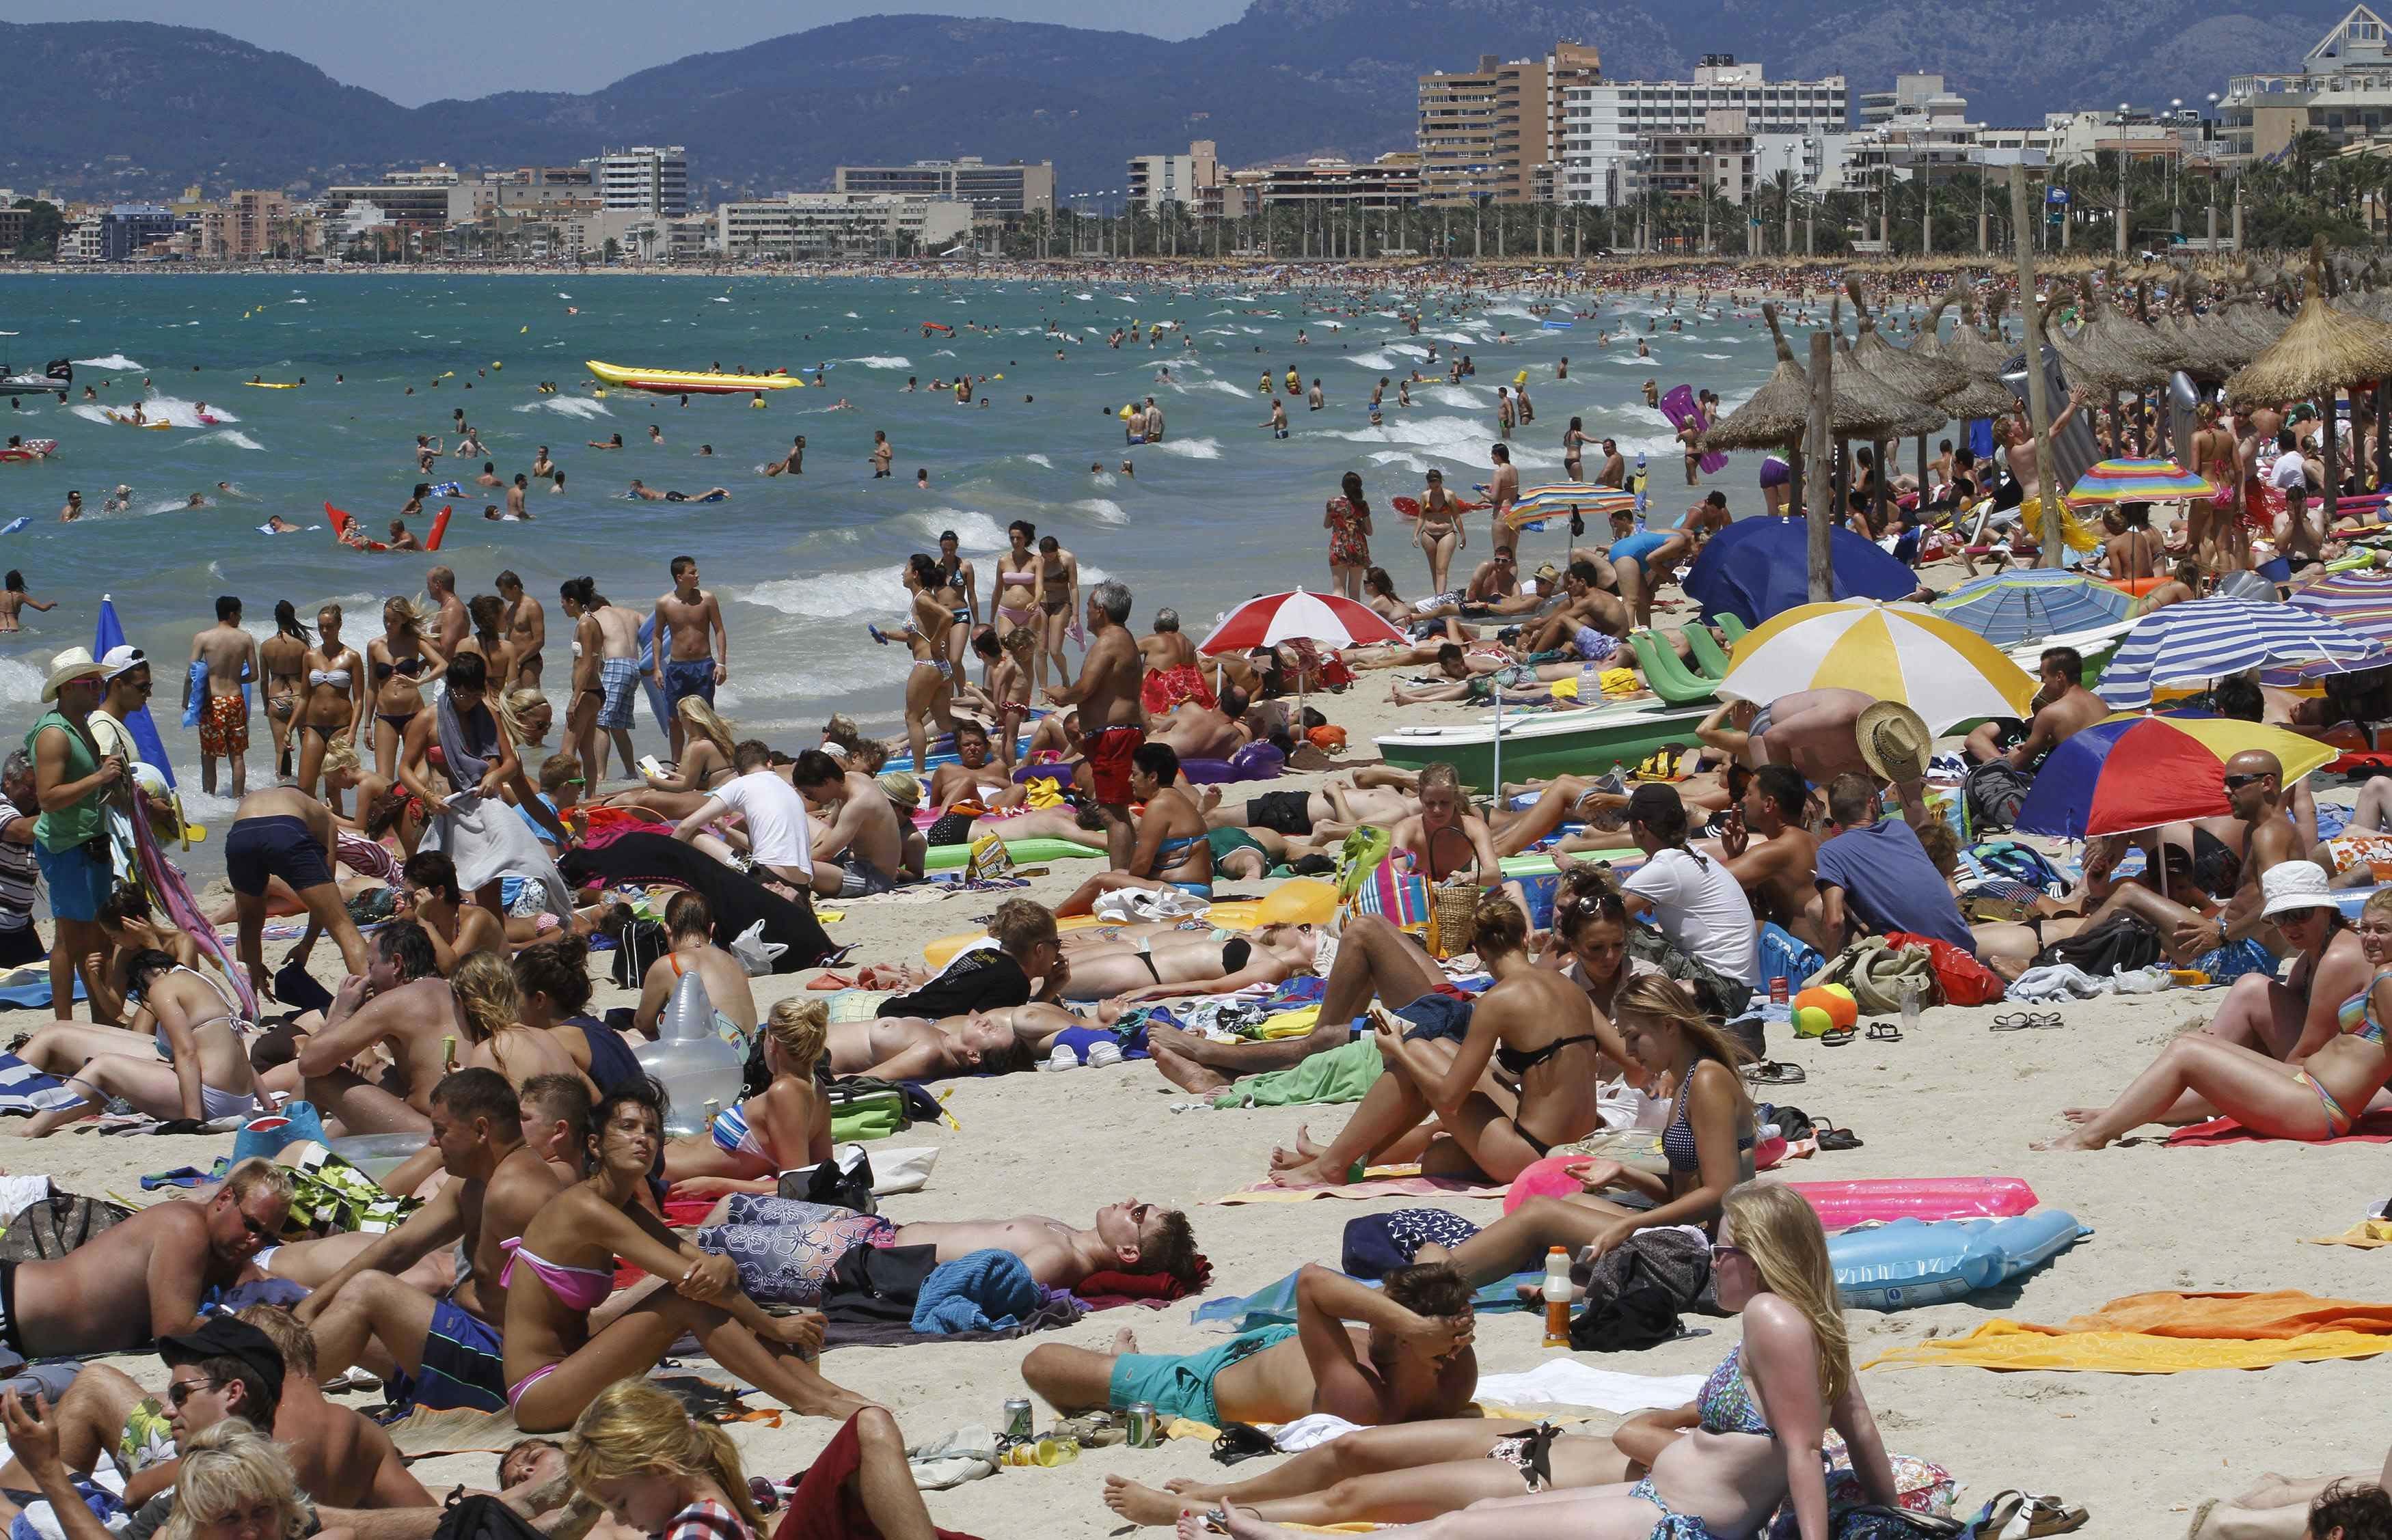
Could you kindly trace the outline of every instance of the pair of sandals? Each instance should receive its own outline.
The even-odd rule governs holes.
[[[1866,1034],[1868,1040],[1882,1042],[1899,1042],[1904,1040],[1904,1034],[1897,1025],[1889,1021],[1878,1021],[1866,1024]],[[1847,1045],[1860,1035],[1852,1026],[1831,1028],[1819,1040],[1825,1046],[1837,1047]]]
[[[2065,1025],[2063,1018],[2057,1012],[2017,1012],[1996,1016],[1989,1023],[1989,1029],[1996,1031],[2012,1031],[2060,1029]]]
[[[1909,1534],[1944,1540],[2032,1540],[2075,1532],[2089,1521],[2089,1513],[2082,1504],[2069,1504],[2056,1495],[2038,1495],[2012,1490],[1997,1494],[1973,1521],[1964,1521],[1952,1517],[1875,1504],[1837,1510],[1839,1518],[1863,1516],[1890,1521]]]

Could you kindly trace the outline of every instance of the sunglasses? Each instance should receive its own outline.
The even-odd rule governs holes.
[[[222,1388],[222,1381],[211,1379],[174,1381],[166,1387],[166,1398],[172,1406],[178,1409],[184,1406],[190,1396],[202,1391],[213,1391]]]
[[[2230,791],[2238,790],[2244,786],[2268,778],[2268,771],[2242,774],[2226,774],[2223,778],[2223,786]]]
[[[1710,1249],[1714,1266],[1726,1258],[1733,1257],[1748,1262],[1751,1260],[1749,1252],[1739,1247],[1726,1242],[1714,1242]]]

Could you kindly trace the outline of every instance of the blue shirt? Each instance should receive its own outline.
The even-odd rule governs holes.
[[[1975,941],[1952,893],[1907,822],[1895,816],[1866,828],[1848,829],[1819,845],[1815,865],[1816,883],[1843,888],[1846,908],[1873,932],[1883,933],[1900,930],[1945,941],[1973,954]]]

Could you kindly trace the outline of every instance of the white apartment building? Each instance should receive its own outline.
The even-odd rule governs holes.
[[[2301,133],[2315,131],[2328,135],[2339,146],[2366,141],[2392,127],[2392,26],[2366,5],[2356,6],[2306,52],[2298,71],[2233,75],[2218,106],[2218,138],[2221,158],[2235,164],[2281,155]]]
[[[1613,82],[1568,86],[1564,95],[1563,175],[1556,195],[1565,203],[1609,206],[1634,201],[1642,187],[1640,167],[1647,138],[1681,140],[1704,135],[1717,111],[1740,111],[1753,139],[1773,136],[1845,133],[1851,110],[1845,79],[1839,75],[1814,81],[1770,82],[1761,62],[1709,55],[1690,82]]]
[[[935,252],[969,235],[973,220],[973,206],[961,201],[916,199],[877,194],[833,193],[789,193],[780,200],[722,203],[717,210],[716,245],[726,258],[809,256],[870,250],[901,239],[920,252]]]
[[[677,218],[689,214],[689,169],[685,150],[681,146],[660,147],[637,146],[618,150],[605,150],[591,162],[599,200],[605,210],[636,212],[656,218]]]
[[[1155,214],[1175,203],[1192,209],[1201,202],[1201,190],[1219,185],[1220,172],[1216,142],[1209,140],[1191,141],[1189,153],[1183,155],[1155,154],[1134,156],[1127,161],[1127,194],[1130,204]]]
[[[1861,105],[1862,129],[1845,148],[1846,183],[1878,187],[1889,177],[1897,182],[1910,180],[1920,169],[1955,168],[1971,162],[1986,125],[1968,119],[1966,97],[1946,88],[1944,76],[1931,73],[1902,73],[1892,91],[1866,93]]]

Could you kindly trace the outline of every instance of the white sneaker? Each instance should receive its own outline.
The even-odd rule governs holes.
[[[1057,1072],[1075,1069],[1081,1067],[1081,1060],[1070,1046],[1059,1043],[1046,1062],[1041,1067],[1043,1071]]]
[[[1086,1062],[1086,1067],[1099,1068],[1112,1067],[1120,1064],[1124,1056],[1117,1042],[1106,1041],[1096,1043],[1088,1051]]]

